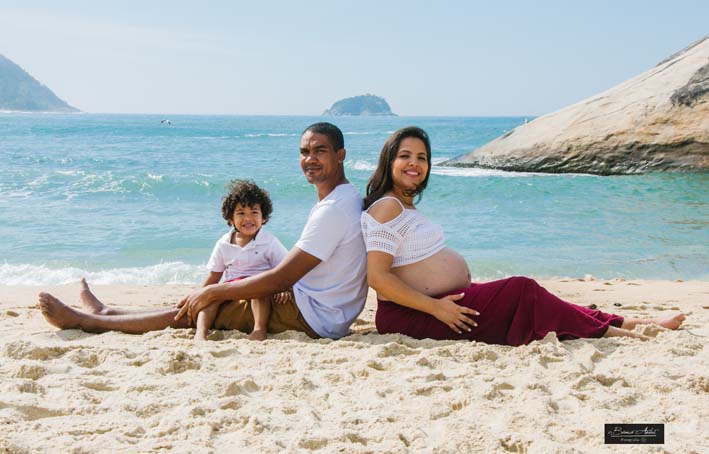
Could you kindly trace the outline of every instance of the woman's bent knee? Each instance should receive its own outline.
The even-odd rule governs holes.
[[[539,287],[539,285],[536,280],[533,279],[525,276],[515,276],[508,279],[508,282],[516,285],[520,285],[534,287]]]

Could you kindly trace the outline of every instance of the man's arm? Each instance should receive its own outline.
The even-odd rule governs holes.
[[[268,271],[242,280],[225,283],[209,285],[198,289],[181,300],[177,305],[180,309],[174,320],[178,320],[186,314],[190,322],[196,319],[197,314],[203,309],[209,305],[226,301],[264,297],[290,289],[296,282],[321,262],[318,258],[298,248],[294,247],[279,265]]]

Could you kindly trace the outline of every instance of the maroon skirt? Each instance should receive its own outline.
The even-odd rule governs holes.
[[[388,301],[379,300],[375,320],[377,329],[381,334],[398,333],[419,339],[456,340],[465,339],[494,344],[517,346],[544,338],[549,332],[555,332],[560,340],[601,337],[611,325],[618,327],[622,325],[623,317],[590,309],[564,301],[549,292],[532,279],[524,277],[513,277],[486,283],[471,283],[470,287],[449,292],[435,298],[464,293],[464,297],[455,303],[478,311],[480,315],[471,317],[479,324],[469,332],[457,333],[445,324],[429,314]]]

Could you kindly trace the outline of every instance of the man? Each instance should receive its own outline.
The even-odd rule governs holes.
[[[90,313],[75,311],[47,293],[40,293],[39,300],[42,313],[51,324],[63,329],[78,328],[91,332],[115,330],[131,333],[139,333],[171,327],[192,327],[199,311],[212,304],[221,304],[214,327],[220,329],[236,329],[249,332],[253,327],[253,315],[247,300],[281,292],[292,288],[296,303],[274,304],[268,326],[269,332],[280,332],[291,329],[304,332],[311,337],[338,338],[347,335],[351,324],[363,308],[367,293],[366,276],[366,254],[360,226],[362,203],[361,196],[345,177],[344,164],[346,154],[342,132],[336,126],[329,123],[315,123],[303,131],[300,143],[300,164],[306,179],[315,186],[319,201],[312,209],[299,240],[283,261],[271,270],[242,280],[199,288],[181,301],[175,309],[161,309],[146,313],[134,313],[107,307],[94,297],[84,282],[81,298]]]

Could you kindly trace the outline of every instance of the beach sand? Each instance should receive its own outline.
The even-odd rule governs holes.
[[[559,342],[552,333],[541,341],[515,348],[470,342],[419,341],[401,335],[376,335],[373,323],[375,303],[371,298],[353,328],[354,334],[340,340],[312,340],[294,331],[274,336],[262,343],[250,342],[240,332],[213,332],[210,343],[194,344],[192,330],[165,330],[139,336],[112,332],[98,335],[71,330],[60,331],[46,323],[37,307],[38,287],[0,286],[0,452],[311,452],[485,452],[565,453],[570,452],[654,452],[709,453],[709,349],[709,282],[596,280],[591,278],[544,280],[540,283],[567,300],[628,316],[660,316],[678,309],[689,315],[682,329],[670,332],[650,326],[636,329],[656,337],[647,342],[623,337]],[[137,308],[172,305],[188,291],[186,286],[111,286],[94,286],[95,294],[108,303]],[[664,423],[665,445],[604,445],[604,423]],[[77,308],[79,285],[74,284],[42,288]]]

